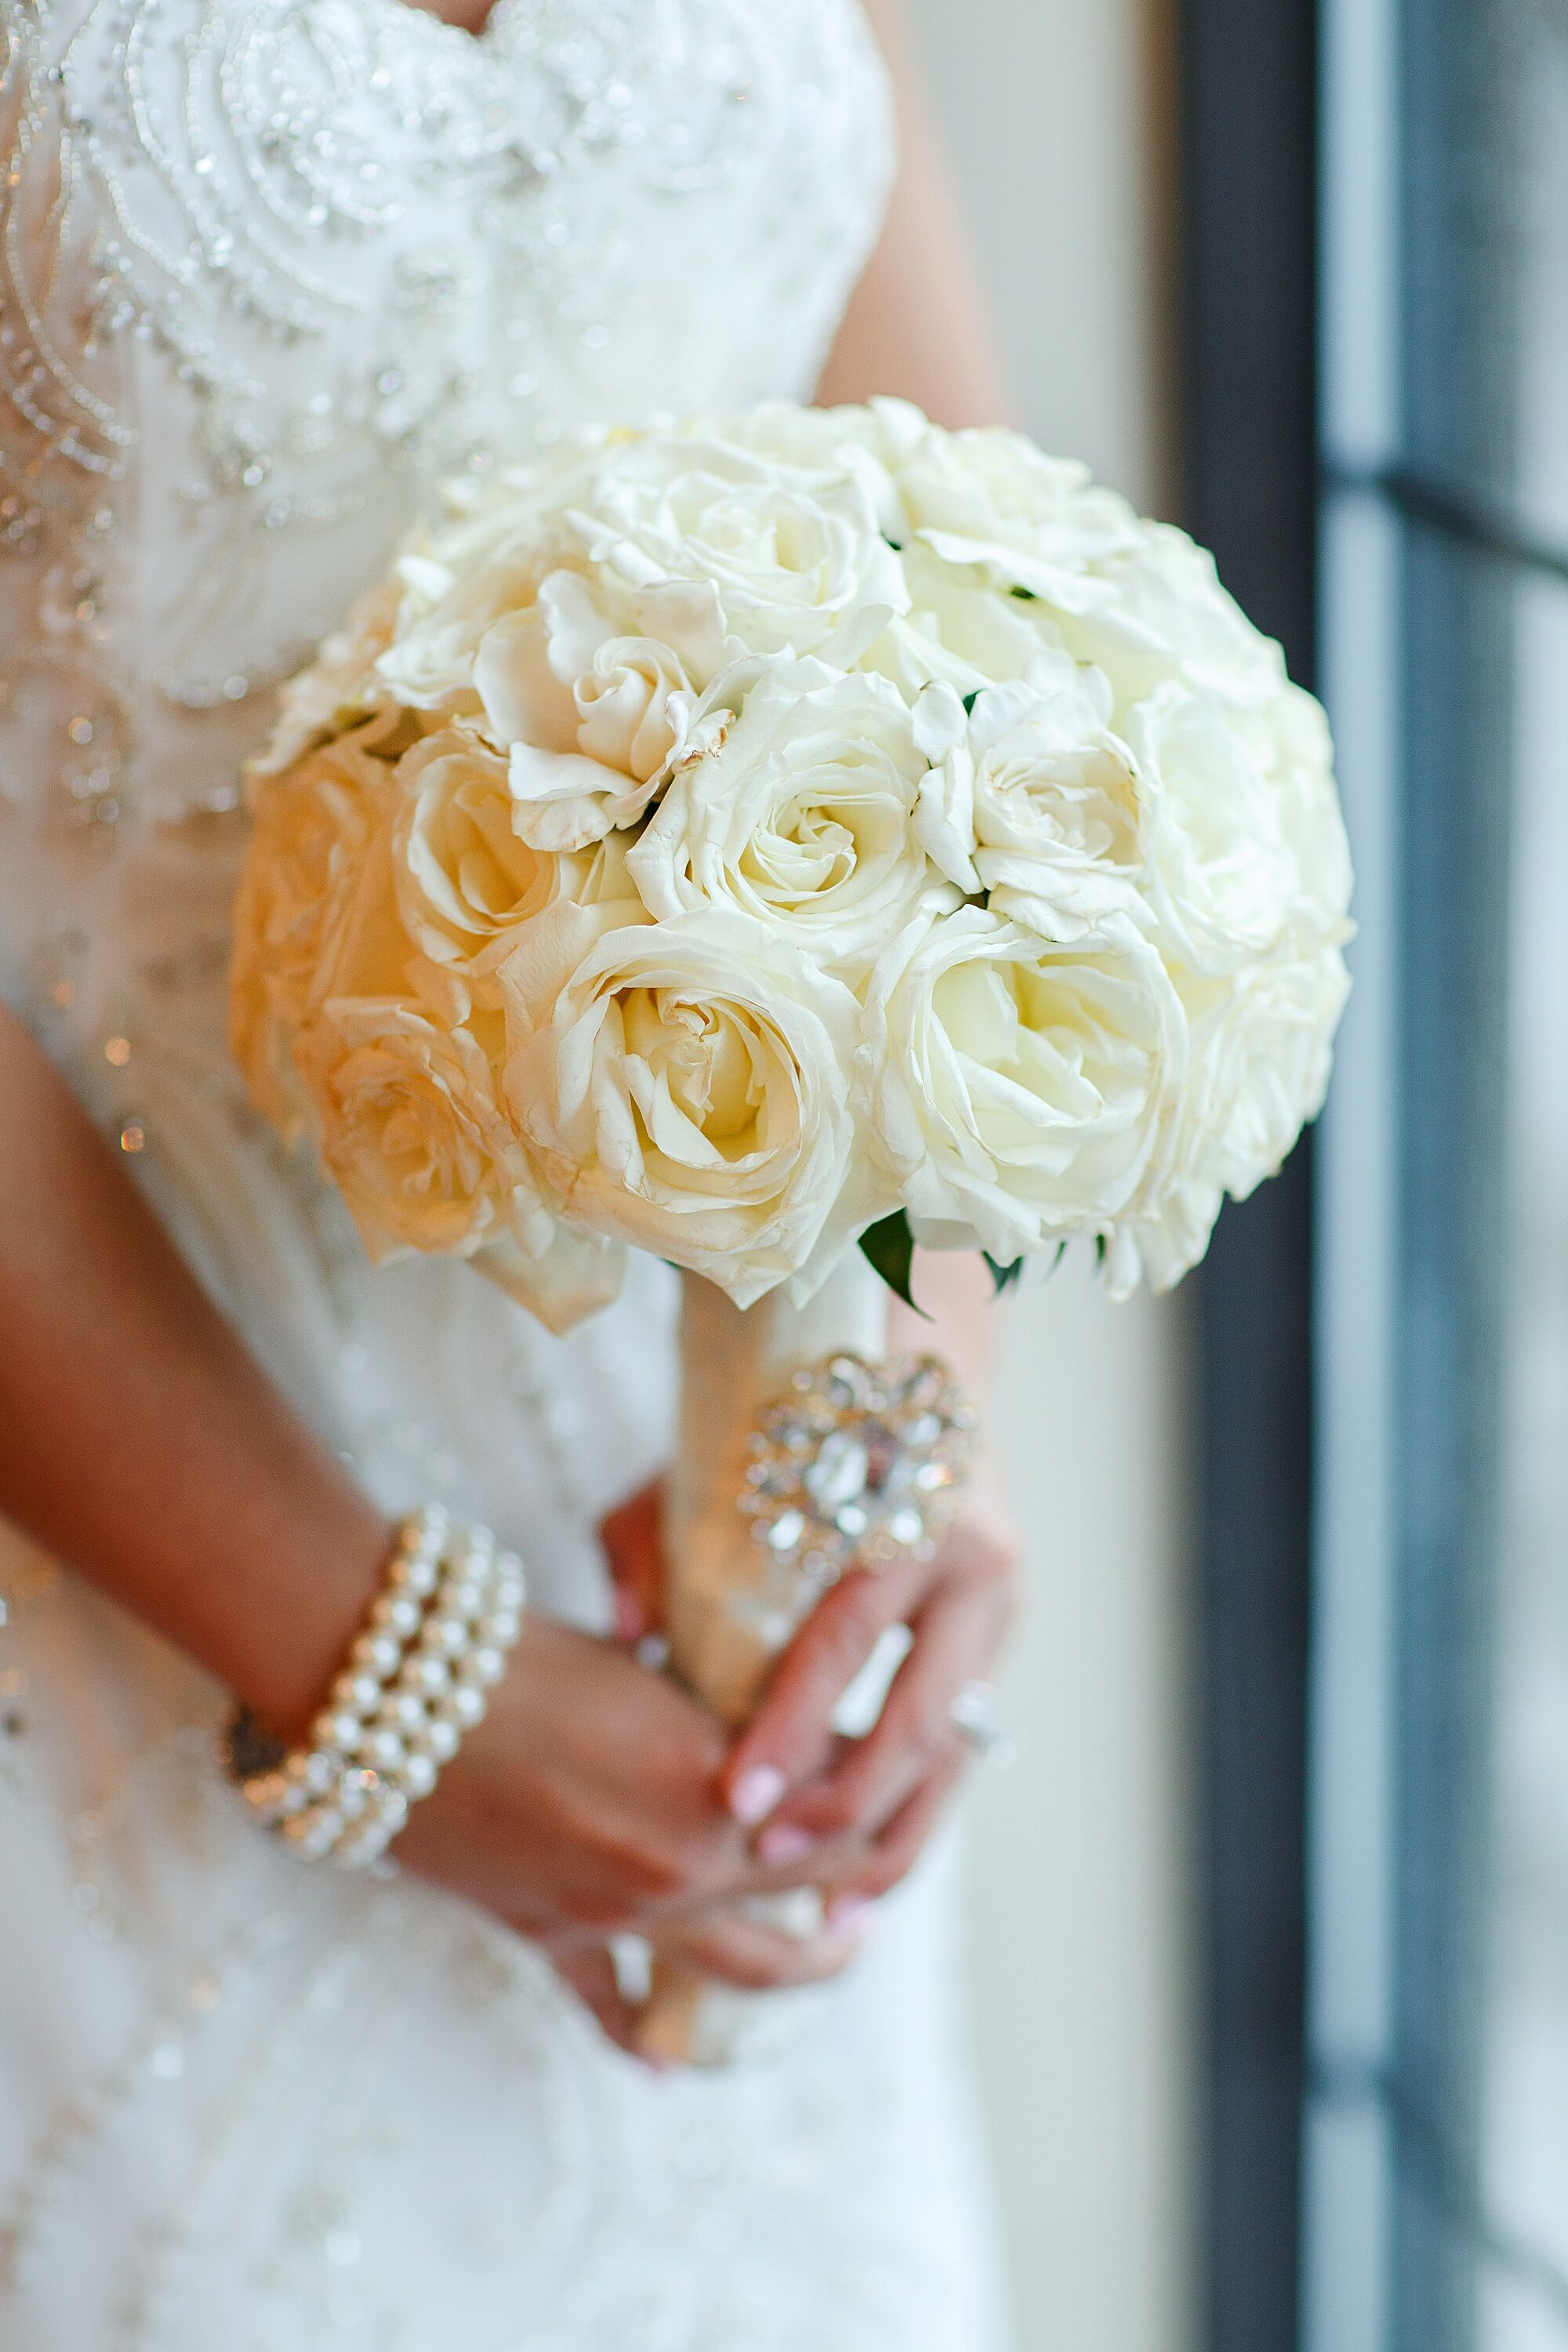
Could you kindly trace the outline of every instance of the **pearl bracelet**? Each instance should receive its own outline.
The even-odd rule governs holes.
[[[288,1841],[304,1859],[362,1868],[377,1862],[406,1821],[410,1805],[432,1793],[442,1768],[487,1711],[487,1692],[500,1680],[521,1631],[526,1591],[522,1565],[482,1527],[453,1531],[441,1507],[432,1506],[403,1524],[387,1578],[311,1731],[310,1747],[289,1752],[242,1706],[231,1716],[224,1737],[226,1766],[258,1823]]]

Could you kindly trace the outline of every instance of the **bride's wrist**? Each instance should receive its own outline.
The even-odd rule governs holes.
[[[309,1532],[301,1530],[298,1557],[275,1562],[263,1591],[259,1580],[249,1580],[237,1630],[235,1662],[225,1676],[236,1696],[273,1735],[291,1748],[304,1741],[385,1579],[398,1542],[398,1525],[355,1488],[342,1495]]]
[[[434,1504],[401,1523],[384,1578],[303,1737],[280,1738],[243,1702],[229,1718],[224,1744],[227,1767],[258,1824],[288,1840],[303,1858],[356,1867],[375,1865],[406,1823],[411,1807],[429,1796],[467,1734],[480,1724],[522,1628],[526,1583],[521,1561],[481,1526],[454,1527],[445,1508]]]

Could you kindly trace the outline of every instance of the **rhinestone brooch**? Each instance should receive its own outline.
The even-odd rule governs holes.
[[[973,1457],[978,1415],[940,1360],[931,1356],[881,1365],[842,1352],[794,1374],[787,1393],[763,1412],[748,1443],[749,1458],[738,1503],[756,1541],[780,1569],[795,1569],[826,1590],[854,1568],[882,1570],[902,1557],[931,1558],[936,1536],[952,1514]]]

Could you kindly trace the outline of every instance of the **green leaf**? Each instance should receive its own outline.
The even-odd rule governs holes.
[[[1095,1235],[1096,1267],[1103,1269],[1108,1255],[1108,1244],[1104,1234]]]
[[[966,716],[972,716],[976,704],[980,697],[980,688],[965,695],[963,698],[963,704]]]
[[[895,552],[903,552],[903,543],[884,533],[885,543]]]
[[[993,1278],[995,1296],[999,1297],[1020,1280],[1026,1261],[1022,1256],[1008,1264],[998,1263],[988,1252],[983,1251],[982,1255]]]
[[[1037,592],[1019,584],[1014,584],[1008,592],[1013,597],[1021,601],[1039,601]]]
[[[1062,1239],[1058,1243],[1046,1278],[1050,1279],[1059,1268],[1068,1252],[1068,1244],[1067,1239]]]
[[[865,1257],[900,1299],[919,1313],[923,1313],[913,1299],[910,1288],[914,1244],[906,1212],[901,1209],[861,1233],[858,1244]]]

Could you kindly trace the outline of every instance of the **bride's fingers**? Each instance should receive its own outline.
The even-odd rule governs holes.
[[[605,1517],[600,1530],[616,1594],[616,1634],[623,1641],[636,1643],[662,1624],[664,1570],[662,1536],[663,1484],[659,1479],[647,1484]]]
[[[965,1747],[952,1719],[952,1704],[964,1685],[990,1671],[1002,1643],[1007,1615],[1007,1598],[994,1587],[950,1583],[938,1589],[915,1620],[913,1646],[895,1678],[879,1723],[864,1739],[847,1745],[837,1766],[784,1801],[759,1842],[759,1855],[764,1860],[787,1839],[792,1855],[803,1837],[816,1843],[857,1834],[874,1838],[935,1770],[962,1760]]]
[[[610,1953],[603,1945],[550,1948],[551,1962],[561,1978],[592,2012],[607,2039],[631,2055],[641,2056],[636,2042],[636,2015],[622,1995]]]
[[[752,1827],[772,1816],[788,1790],[821,1771],[833,1748],[831,1720],[835,1708],[889,1628],[906,1620],[925,1596],[939,1570],[931,1564],[903,1559],[879,1574],[853,1573],[827,1593],[803,1624],[779,1663],[761,1711],[732,1748],[722,1777],[725,1800],[737,1819]]]
[[[829,1927],[866,1926],[866,1909],[897,1886],[916,1864],[963,1772],[966,1758],[951,1756],[935,1769],[886,1824],[868,1858],[837,1887],[828,1906]]]
[[[748,1990],[763,1991],[826,1980],[840,1972],[858,1951],[867,1928],[863,1918],[851,1912],[806,1939],[737,1915],[717,1916],[684,1928],[673,1937],[660,1933],[659,1948],[704,1975]]]

